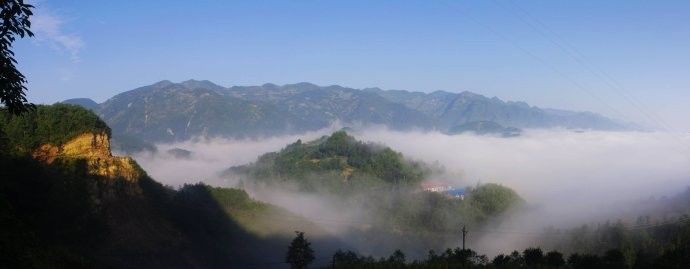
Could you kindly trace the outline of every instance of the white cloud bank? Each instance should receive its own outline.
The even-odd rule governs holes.
[[[461,176],[446,179],[462,186],[473,185],[477,183],[499,183],[514,189],[527,200],[533,210],[527,212],[498,228],[517,230],[535,230],[546,226],[569,227],[587,222],[615,219],[620,215],[630,212],[630,208],[623,208],[631,201],[679,193],[690,185],[690,137],[659,133],[613,132],[593,132],[577,133],[565,130],[529,130],[522,137],[508,138],[468,135],[450,136],[434,132],[396,132],[383,129],[369,129],[354,133],[357,139],[385,144],[411,158],[431,163],[436,161],[445,166],[450,175],[457,174]],[[216,139],[160,145],[158,154],[142,154],[135,157],[145,170],[157,180],[172,186],[203,181],[213,185],[230,186],[217,177],[217,173],[231,166],[253,162],[260,154],[278,150],[300,138],[307,141],[329,132],[323,131],[300,135],[254,140],[238,140]],[[500,246],[485,245],[477,249],[491,254],[519,247],[521,238],[515,238],[517,244],[509,244],[504,237]],[[165,150],[177,147],[193,151],[191,159],[179,159],[167,154]],[[299,213],[300,208],[287,208]],[[282,200],[281,206],[292,204]]]
[[[218,176],[220,172],[232,166],[244,164],[255,161],[258,156],[264,153],[279,150],[288,144],[294,142],[298,139],[309,140],[315,139],[329,132],[325,130],[305,134],[259,139],[198,139],[182,142],[156,145],[158,149],[158,153],[140,153],[133,156],[142,167],[156,180],[170,186],[177,187],[185,183],[192,183],[203,182],[213,185],[228,186],[226,182]],[[167,151],[176,148],[188,150],[192,152],[191,158],[177,158]]]
[[[468,135],[450,136],[434,132],[396,132],[383,129],[370,129],[353,134],[359,139],[382,143],[412,158],[430,162],[438,161],[451,172],[463,175],[459,178],[448,179],[460,185],[473,185],[477,183],[500,183],[514,189],[530,203],[549,201],[549,205],[557,206],[568,205],[569,211],[586,211],[593,207],[599,207],[604,203],[613,203],[625,200],[672,194],[690,184],[690,137],[658,133],[614,132],[593,132],[577,133],[565,130],[555,131],[538,130],[528,131],[521,137],[508,138]],[[173,186],[201,181],[220,184],[217,173],[231,166],[253,162],[260,154],[278,150],[300,138],[307,141],[329,132],[320,131],[305,134],[254,140],[213,139],[160,145],[158,154],[141,154],[134,157],[157,180]],[[192,159],[179,159],[167,154],[166,150],[177,147],[193,151]],[[560,211],[564,215],[574,212]]]

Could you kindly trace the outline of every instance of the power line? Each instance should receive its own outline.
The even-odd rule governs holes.
[[[555,232],[557,233],[548,232],[505,230],[487,229],[483,229],[472,229],[472,232],[480,233],[507,234],[539,238],[555,236],[559,237],[572,235],[565,232]],[[327,219],[305,217],[303,216],[297,216],[278,213],[278,214],[260,216],[282,220],[288,219],[307,220],[316,223],[322,222],[331,223],[336,222],[341,224],[361,227],[363,223],[350,221]],[[622,227],[628,230],[648,229],[668,225],[682,223],[690,223],[690,217],[684,216],[673,220],[668,220],[660,223],[640,225],[626,227]],[[262,268],[268,265],[286,264],[289,262],[273,260],[274,261],[266,261],[251,263],[243,263],[244,266],[258,268]],[[437,231],[431,233],[434,234],[444,236],[458,235],[456,231]],[[463,240],[462,245],[464,251],[465,248],[465,237],[470,231],[464,224],[461,231]],[[328,261],[322,264],[328,265],[332,259],[332,257],[325,257],[321,258],[317,258],[313,261]],[[277,215],[282,215],[283,217],[275,216]],[[423,251],[420,245],[420,251]],[[264,215],[262,214],[253,214],[256,215]],[[204,208],[200,206],[196,208]],[[365,225],[373,225],[368,223]]]
[[[626,88],[617,80],[603,69],[599,68],[573,45],[563,38],[540,20],[532,15],[515,1],[507,0],[511,5],[512,10],[520,11],[522,15],[515,13],[517,18],[527,25],[544,38],[554,45],[570,58],[590,73],[605,83],[611,89],[620,96],[645,117],[654,123],[664,131],[670,134],[682,145],[688,149],[690,146],[683,137],[677,134],[676,130],[661,117],[653,111],[648,109]],[[493,0],[493,3],[506,7],[497,0]],[[530,20],[534,21],[539,27],[529,21]],[[635,122],[628,119],[627,122]]]
[[[465,225],[464,224],[461,231],[462,233],[462,249],[465,250],[465,239],[468,232]]]
[[[602,69],[593,64],[590,60],[573,45],[559,35],[539,19],[535,17],[517,3],[509,0],[509,2],[514,10],[519,10],[524,16],[533,21],[557,40],[553,39],[533,24],[518,15],[517,17],[533,29],[543,37],[547,39],[567,55],[591,73],[606,83],[612,89],[625,98],[635,108],[652,121],[658,124],[667,131],[673,131],[666,122],[652,111],[647,111],[638,99],[633,95],[615,79]],[[494,0],[495,3],[499,3],[499,0]]]
[[[543,65],[575,86],[579,90],[585,93],[596,100],[618,117],[630,121],[628,117],[606,102],[593,92],[581,83],[577,81],[559,69],[554,65],[548,62],[539,56],[525,48],[499,32],[492,27],[481,22],[475,18],[468,12],[464,12],[466,18],[476,24],[483,27],[496,36],[502,39],[526,55],[541,63]],[[450,5],[446,5],[447,7],[456,9],[455,7]]]

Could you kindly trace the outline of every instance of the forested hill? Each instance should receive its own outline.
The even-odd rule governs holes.
[[[344,131],[338,131],[329,136],[305,143],[300,140],[287,146],[279,152],[268,153],[259,157],[256,162],[248,165],[233,167],[227,172],[243,175],[256,180],[270,181],[279,180],[290,180],[298,183],[306,187],[334,184],[339,185],[381,185],[385,184],[401,186],[415,186],[432,173],[432,168],[423,163],[406,159],[402,154],[382,145],[362,142],[349,135]]]
[[[296,229],[315,229],[313,224],[279,207],[253,200],[243,190],[211,187],[202,184],[186,185],[176,190],[162,185],[147,176],[145,172],[122,173],[126,170],[140,169],[130,158],[112,156],[108,146],[109,128],[92,112],[78,106],[66,105],[38,106],[36,110],[17,116],[0,110],[0,220],[0,267],[10,268],[242,268],[268,261],[282,261],[285,247]],[[47,146],[55,158],[48,161],[34,157],[33,150]],[[313,241],[318,248],[326,243],[336,244],[337,240],[325,236]],[[262,220],[260,216],[283,216],[280,222]]]
[[[371,215],[366,225],[357,225],[344,231],[347,243],[323,231],[321,226],[279,207],[251,199],[243,190],[211,187],[202,184],[186,185],[177,190],[164,186],[150,178],[142,171],[126,178],[116,173],[102,175],[92,166],[107,166],[108,170],[122,171],[123,167],[108,160],[119,158],[110,153],[108,145],[108,127],[91,111],[72,105],[41,106],[34,112],[18,116],[7,115],[3,110],[0,132],[3,143],[0,160],[0,211],[2,228],[0,232],[0,263],[10,268],[208,268],[282,267],[285,250],[295,230],[309,231],[314,248],[329,260],[336,247],[356,246],[364,252],[378,255],[396,248],[408,250],[423,248],[440,248],[458,239],[433,235],[437,232],[455,229],[461,223],[480,225],[508,210],[521,201],[515,192],[505,187],[489,184],[467,190],[466,200],[452,199],[443,195],[397,188],[365,188],[369,186],[413,186],[421,181],[430,171],[421,164],[405,160],[401,154],[383,146],[361,143],[342,131],[309,143],[294,143],[279,153],[265,155],[258,163],[267,169],[263,173],[258,165],[250,166],[255,175],[279,176],[297,180],[302,175],[311,174],[323,176],[336,175],[337,182],[363,182],[333,198],[340,199],[343,211],[355,209]],[[33,157],[32,150],[47,144],[55,145],[54,150],[95,151],[94,155],[86,154],[65,154],[49,163]],[[83,133],[102,133],[98,139]],[[100,147],[97,152],[91,147]]]
[[[521,205],[523,201],[517,193],[507,187],[495,184],[488,184],[465,188],[465,198],[461,199],[441,192],[423,191],[420,184],[434,175],[440,175],[443,169],[407,159],[401,154],[383,145],[358,141],[344,131],[338,131],[331,135],[307,142],[298,141],[277,152],[273,152],[262,155],[254,163],[230,168],[225,176],[242,180],[242,185],[255,189],[277,189],[295,196],[323,197],[324,201],[331,201],[335,204],[328,211],[341,212],[356,212],[367,222],[356,226],[347,237],[360,251],[378,254],[397,248],[410,250],[422,248],[439,248],[458,241],[453,230],[463,224],[481,226],[486,224],[489,219],[498,220],[504,213]],[[366,229],[356,228],[365,225]]]
[[[92,112],[75,105],[63,104],[58,104],[50,106],[38,105],[36,109],[17,116],[8,113],[4,110],[0,111],[0,135],[4,136],[1,142],[12,146],[9,150],[16,150],[31,151],[43,143],[47,143],[59,145],[83,133],[103,133],[110,136],[111,131],[107,124]]]
[[[280,86],[271,83],[258,86],[235,86],[227,88],[208,81],[189,80],[179,83],[164,81],[121,93],[100,104],[82,98],[66,100],[65,102],[84,106],[95,111],[113,128],[115,135],[133,136],[149,142],[184,140],[196,136],[214,136],[235,137],[297,133],[327,127],[336,122],[346,125],[381,125],[398,130],[438,130],[444,132],[467,123],[483,121],[490,121],[505,127],[524,128],[545,128],[556,127],[603,130],[625,130],[635,127],[590,112],[573,112],[538,108],[522,102],[505,102],[495,97],[491,98],[468,92],[454,93],[439,91],[428,93],[377,89],[373,88],[361,90],[339,86],[319,86],[309,83],[288,84]]]

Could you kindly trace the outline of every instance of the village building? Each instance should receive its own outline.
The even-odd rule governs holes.
[[[465,188],[457,188],[446,182],[437,180],[429,180],[431,181],[426,181],[421,184],[422,190],[429,192],[433,192],[440,193],[452,198],[464,200],[465,192]]]

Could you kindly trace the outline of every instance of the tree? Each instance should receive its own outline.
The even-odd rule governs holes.
[[[293,240],[288,248],[288,251],[286,257],[286,262],[290,264],[291,268],[300,269],[306,268],[315,258],[314,256],[314,252],[310,246],[311,244],[304,236],[304,232],[295,231],[296,236]]]
[[[528,267],[532,267],[540,265],[543,261],[543,253],[541,249],[539,248],[528,248],[524,250],[523,255],[525,262],[525,263]]]
[[[18,114],[34,107],[32,104],[28,103],[25,92],[27,89],[25,85],[27,81],[24,75],[18,71],[15,65],[17,62],[14,57],[14,53],[11,49],[17,35],[22,38],[26,36],[32,37],[34,35],[30,30],[31,24],[29,18],[33,14],[31,10],[34,6],[24,3],[24,0],[0,0],[0,18],[2,21],[0,24],[0,103],[4,104],[12,114]]]
[[[405,264],[406,260],[405,254],[399,249],[398,249],[394,251],[394,252],[390,257],[389,255],[388,262],[390,263],[399,266],[401,266]]]
[[[606,252],[602,258],[607,268],[615,269],[620,268],[625,268],[627,267],[625,258],[624,253],[617,249],[611,249]]]
[[[557,251],[551,251],[546,254],[545,258],[546,264],[550,267],[555,268],[559,268],[565,265],[565,261],[563,257],[563,254]]]
[[[568,262],[573,269],[585,269],[598,268],[601,264],[601,260],[599,256],[592,254],[582,254],[574,253],[568,258]]]
[[[350,267],[355,266],[360,263],[360,259],[359,255],[352,251],[346,251],[338,250],[333,256],[333,266],[341,266]]]

